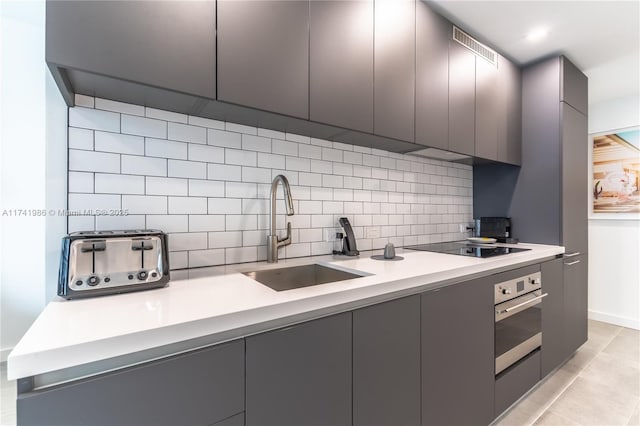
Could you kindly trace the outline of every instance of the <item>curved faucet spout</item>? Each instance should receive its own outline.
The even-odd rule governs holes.
[[[294,215],[294,210],[290,187],[287,178],[283,175],[278,175],[272,180],[270,195],[271,200],[270,223],[270,231],[267,240],[267,261],[271,263],[278,261],[278,247],[285,246],[291,244],[291,223],[287,222],[287,233],[285,238],[278,238],[276,231],[276,195],[279,182],[282,183],[284,194],[286,213],[289,216]]]

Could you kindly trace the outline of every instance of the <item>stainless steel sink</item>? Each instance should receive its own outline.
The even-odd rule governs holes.
[[[363,275],[347,272],[317,264],[310,264],[301,266],[287,267],[248,272],[244,272],[245,275],[277,291],[282,291],[316,285],[362,277]]]

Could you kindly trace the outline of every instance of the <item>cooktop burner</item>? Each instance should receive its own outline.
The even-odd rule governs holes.
[[[427,251],[440,253],[466,256],[484,258],[502,255],[530,250],[531,249],[496,246],[485,244],[473,244],[466,241],[454,241],[452,242],[447,242],[410,246],[403,247],[406,249],[421,251]]]

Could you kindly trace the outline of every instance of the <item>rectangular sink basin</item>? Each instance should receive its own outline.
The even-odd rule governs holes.
[[[316,264],[305,265],[263,270],[258,271],[244,272],[245,275],[271,288],[276,291],[282,291],[311,286],[363,277],[364,276]]]

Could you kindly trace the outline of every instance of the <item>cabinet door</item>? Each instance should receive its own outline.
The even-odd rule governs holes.
[[[329,317],[246,338],[246,408],[245,417],[247,426],[301,426],[350,425],[352,420],[351,400],[352,376],[352,343],[351,312]]]
[[[417,295],[364,308],[353,312],[353,426],[361,426],[416,425],[420,423],[420,296]]]
[[[310,1],[310,120],[365,132],[373,133],[373,43],[374,39],[373,26],[374,21],[373,8],[373,0],[338,0],[334,1]]]
[[[588,335],[588,301],[587,256],[585,255],[568,258],[564,258],[564,289],[565,319],[564,323],[566,350],[568,356],[574,352],[583,344],[587,341]]]
[[[216,45],[215,40],[215,0],[203,1],[164,1],[160,2],[138,1],[47,1],[47,16],[46,61],[61,67],[94,73],[204,97],[215,98]]]
[[[416,0],[375,0],[375,8],[374,97],[374,134],[414,142],[415,97],[415,14]]]
[[[308,41],[308,28],[309,2],[293,0],[288,1],[228,0],[219,0],[217,4],[218,10],[217,32],[218,62],[218,96],[219,100],[302,118],[308,119],[309,48]]]
[[[493,283],[489,277],[459,284],[421,294],[422,354],[422,425],[464,425],[489,424],[493,420],[494,402],[494,307]]]
[[[562,143],[562,234],[561,240],[568,253],[578,252],[586,253],[588,249],[588,194],[589,188],[587,176],[588,150],[587,117],[581,113],[565,103],[561,103]]]
[[[560,58],[561,72],[561,89],[561,101],[567,103],[583,114],[587,116],[588,100],[588,78],[573,64],[563,56]]]
[[[476,57],[475,110],[475,156],[486,159],[494,160],[498,160],[498,116],[499,98],[497,94],[498,84],[498,69],[495,65],[480,57]]]
[[[240,340],[233,342],[122,370],[42,390],[19,395],[17,402],[17,417],[19,425],[154,425],[209,425],[244,411],[244,342]]]
[[[521,165],[522,137],[522,87],[521,72],[519,68],[506,58],[499,56],[498,63],[498,85],[497,94],[499,103],[498,108],[498,161],[516,165]]]
[[[476,57],[471,51],[454,41],[449,41],[449,150],[462,154],[475,155],[475,150],[475,68]]]
[[[449,146],[449,92],[449,42],[452,30],[451,24],[445,19],[431,9],[426,2],[418,0],[416,4],[416,61],[415,134],[416,143],[446,150]]]
[[[542,292],[549,295],[542,300],[542,336],[541,359],[541,375],[544,377],[563,362],[567,358],[566,343],[564,335],[564,306],[565,302],[564,295],[564,272],[563,259],[557,259],[552,261],[546,262],[541,265],[542,284]]]

